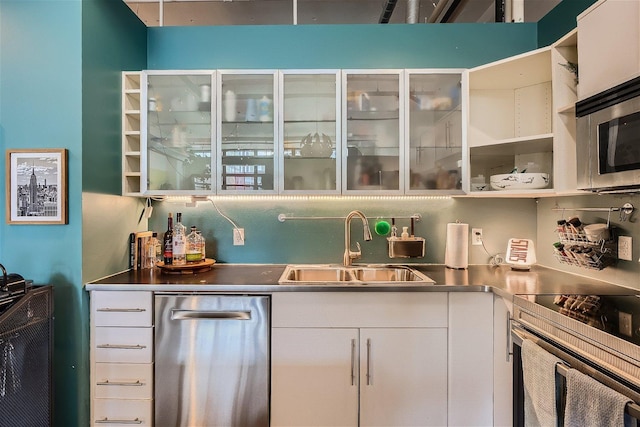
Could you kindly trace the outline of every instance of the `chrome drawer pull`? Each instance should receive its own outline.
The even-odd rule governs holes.
[[[139,345],[117,345],[107,344],[103,344],[101,345],[97,345],[97,348],[106,349],[120,349],[135,350],[139,350],[147,348],[145,347],[147,346]]]
[[[100,312],[124,312],[128,313],[133,312],[145,312],[146,310],[147,309],[139,308],[112,308],[106,307],[108,308],[98,308],[97,311]]]
[[[189,320],[198,319],[221,320],[251,320],[251,311],[204,311],[171,309],[171,320]]]
[[[97,382],[97,385],[102,386],[142,386],[146,384],[144,383],[139,380],[138,380],[134,382],[111,382],[108,380],[106,380],[102,382]]]
[[[109,419],[106,417],[103,419],[95,420],[96,425],[97,424],[143,424],[143,421],[138,418],[136,418],[132,420]]]

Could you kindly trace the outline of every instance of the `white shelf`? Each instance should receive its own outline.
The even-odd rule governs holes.
[[[471,90],[485,90],[490,89],[495,90],[521,88],[538,84],[544,82],[551,81],[551,68],[550,63],[551,55],[551,51],[549,47],[543,48],[474,68],[469,74],[470,86]]]

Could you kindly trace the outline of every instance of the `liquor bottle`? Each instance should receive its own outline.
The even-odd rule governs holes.
[[[185,227],[182,223],[182,214],[178,212],[177,214],[176,221],[173,232],[173,265],[186,265],[186,234]]]
[[[201,251],[201,260],[204,261],[205,261],[206,257],[206,250],[205,252],[206,243],[205,239],[200,230],[196,230],[196,232],[198,235],[200,239]]]
[[[187,237],[187,243],[186,258],[187,262],[199,262],[202,260],[201,247],[201,238],[197,232],[195,226],[191,226],[191,233]]]
[[[173,264],[173,220],[172,213],[168,213],[168,225],[167,229],[164,234],[163,238],[164,248],[164,264],[169,265]]]

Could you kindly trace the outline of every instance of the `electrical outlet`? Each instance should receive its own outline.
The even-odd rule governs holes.
[[[632,236],[618,236],[618,259],[632,261]]]
[[[624,335],[631,337],[633,335],[632,316],[631,314],[620,311],[619,314],[619,332]]]
[[[233,231],[233,243],[235,246],[244,245],[245,240],[245,236],[244,229],[242,228],[234,228]]]
[[[472,228],[472,245],[482,245],[483,233],[482,229],[480,228]]]

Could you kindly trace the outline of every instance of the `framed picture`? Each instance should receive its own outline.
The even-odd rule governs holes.
[[[67,224],[67,149],[8,149],[6,153],[6,222],[10,224]]]

